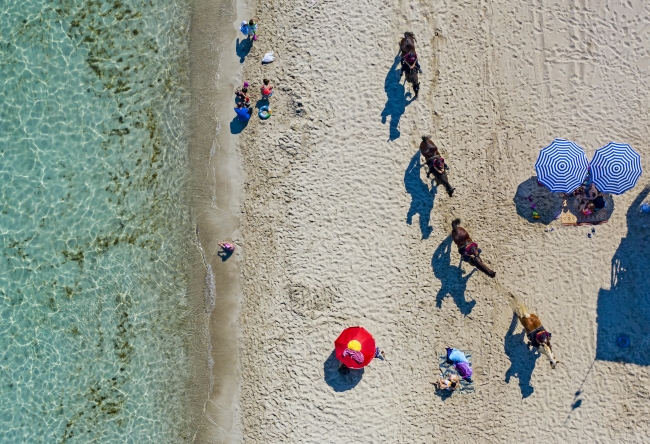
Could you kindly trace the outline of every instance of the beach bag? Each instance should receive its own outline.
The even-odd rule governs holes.
[[[263,58],[261,62],[265,64],[272,63],[275,59],[273,51],[269,51],[271,52],[266,53]]]
[[[468,363],[468,361],[464,353],[461,351],[457,349],[453,348],[454,349],[447,348],[447,359],[455,364],[459,362]]]
[[[459,375],[464,379],[469,379],[473,376],[473,372],[470,366],[467,362],[458,362],[454,364],[454,366]]]
[[[243,20],[240,26],[240,30],[244,35],[248,36],[249,34],[249,27],[247,22]]]

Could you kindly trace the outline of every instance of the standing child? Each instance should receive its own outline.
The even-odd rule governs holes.
[[[262,98],[267,100],[272,96],[273,92],[273,87],[270,83],[270,79],[263,79],[263,84],[260,89],[261,89]]]
[[[248,21],[248,28],[249,36],[253,36],[253,41],[256,41],[258,38],[257,33],[258,27],[256,18],[254,18]]]

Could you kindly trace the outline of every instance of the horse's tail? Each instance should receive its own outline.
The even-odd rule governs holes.
[[[519,319],[524,319],[530,317],[530,314],[528,308],[524,304],[522,300],[511,292],[508,292],[509,297],[511,298],[511,302],[512,308],[514,312]]]
[[[460,218],[456,218],[456,219],[452,221],[451,225],[452,227],[452,231],[456,231],[461,222],[461,220]]]

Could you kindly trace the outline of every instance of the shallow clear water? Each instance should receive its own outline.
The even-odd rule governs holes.
[[[186,106],[185,39],[186,11],[182,0],[54,0],[50,1],[6,0],[0,4],[0,240],[2,247],[0,281],[0,441],[13,443],[110,442],[178,442],[185,438],[183,404],[189,365],[182,330],[186,313],[186,283],[181,265],[187,246],[188,211],[181,192],[185,178],[187,157],[184,124]]]

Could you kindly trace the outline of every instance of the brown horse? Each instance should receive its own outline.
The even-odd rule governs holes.
[[[427,161],[432,158],[441,155],[435,143],[431,140],[430,136],[422,136],[422,141],[420,144],[419,149],[422,155],[425,159]]]
[[[473,241],[465,229],[460,227],[461,219],[455,219],[452,223],[452,231],[451,235],[454,242],[457,245],[459,253],[463,259],[489,276],[489,277],[494,278],[496,273],[486,266],[480,258],[480,251],[477,243]]]
[[[518,298],[511,294],[510,295],[514,303],[514,310],[525,331],[529,342],[527,344],[528,348],[534,347],[548,358],[551,366],[554,370],[559,362],[555,357],[552,351],[551,341],[551,333],[544,328],[539,318],[536,314],[529,313],[529,311]]]
[[[400,55],[405,55],[410,52],[415,50],[415,44],[416,40],[414,34],[411,32],[405,32],[403,37],[400,42]]]
[[[454,188],[450,186],[445,166],[444,161],[437,147],[431,139],[430,136],[422,136],[422,141],[419,148],[422,155],[425,159],[426,164],[428,167],[427,177],[429,177],[433,174],[437,184],[445,186],[447,192],[451,197],[453,194]],[[436,167],[436,163],[438,164],[438,168]],[[443,172],[439,172],[440,169]]]
[[[418,75],[418,70],[415,66],[414,68],[406,67],[405,71],[405,80],[410,83],[412,87],[414,92],[414,96],[413,100],[417,99],[419,94],[420,86]]]

